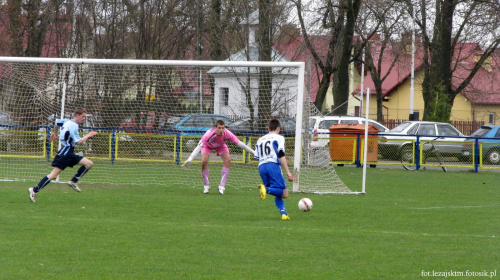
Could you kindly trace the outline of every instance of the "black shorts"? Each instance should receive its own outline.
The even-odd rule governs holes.
[[[56,155],[51,165],[54,167],[58,167],[59,169],[63,170],[67,167],[72,167],[80,162],[83,158],[83,156],[77,155],[73,153],[69,153],[68,155]]]

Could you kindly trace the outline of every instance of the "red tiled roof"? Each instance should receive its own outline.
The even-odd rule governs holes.
[[[320,82],[322,78],[322,73],[317,64],[315,63],[309,50],[306,46],[303,36],[297,35],[287,41],[281,40],[283,41],[273,46],[276,50],[292,61],[301,62],[307,62],[311,58],[311,90],[310,95],[313,102],[315,101]],[[311,43],[323,62],[326,57],[329,46],[330,36],[311,36],[310,39]]]
[[[487,65],[480,68],[470,83],[461,93],[473,104],[500,104],[500,83],[496,82],[500,80],[500,54],[496,53],[492,58],[491,65]],[[457,62],[456,70],[453,72],[452,85],[455,89],[469,75],[470,71],[476,62],[475,57],[481,55],[482,51],[477,43],[462,43],[456,45],[455,57],[453,61]],[[382,97],[389,94],[405,81],[411,77],[411,54],[405,54],[400,56],[398,61],[382,84]],[[389,49],[384,52],[384,59],[381,66],[382,72],[382,77],[386,74],[394,57],[394,53]],[[415,74],[422,66],[422,47],[420,45],[415,54]],[[370,88],[370,94],[376,94],[374,83],[369,73],[364,79],[364,88]],[[380,48],[380,44],[374,44],[374,61],[378,60],[377,54]],[[361,89],[361,84],[352,92],[359,95]]]
[[[403,82],[411,77],[411,53],[406,53],[400,55],[397,61],[382,84],[382,96],[385,96],[397,88]],[[381,72],[381,77],[384,77],[387,73],[395,57],[395,53],[391,47],[387,46],[383,54],[384,57],[382,61]],[[370,74],[369,74],[364,77],[363,89],[370,88],[370,94],[376,94],[374,83]],[[421,68],[423,55],[422,48],[418,48],[415,52],[415,72]],[[380,53],[381,43],[374,42],[372,47],[373,51],[373,59],[374,63],[377,63]],[[352,92],[359,95],[361,91],[361,85],[360,85]]]
[[[480,68],[478,70],[474,77],[466,88],[461,92],[472,104],[495,105],[500,104],[500,53],[497,52],[493,54],[491,58]],[[482,50],[478,48],[475,48],[470,50],[472,55],[466,56],[457,67],[453,74],[452,84],[454,88],[458,87],[463,80],[467,77],[474,66],[476,62],[476,57],[478,57],[482,54]]]

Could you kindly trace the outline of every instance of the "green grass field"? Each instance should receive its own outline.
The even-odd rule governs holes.
[[[143,187],[98,187],[81,185],[82,193],[77,193],[62,184],[51,184],[38,194],[36,203],[28,202],[27,183],[0,182],[0,279],[418,279],[427,273],[459,272],[469,279],[491,279],[487,277],[469,277],[465,274],[498,272],[493,278],[500,279],[500,199],[499,172],[447,172],[431,170],[412,172],[399,169],[368,168],[367,195],[333,195],[291,194],[286,203],[291,221],[281,221],[272,196],[260,202],[257,189],[228,187],[224,196],[218,195],[213,189],[210,195],[202,195],[202,189],[190,186],[172,187],[147,186]],[[337,169],[338,174],[351,189],[360,190],[362,168],[343,167]],[[314,204],[312,211],[306,213],[298,212],[297,203],[301,197],[310,197]]]

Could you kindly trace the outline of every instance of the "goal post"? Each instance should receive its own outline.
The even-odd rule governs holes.
[[[351,192],[338,177],[329,160],[322,155],[311,162],[309,143],[312,137],[308,127],[309,116],[319,114],[310,101],[310,95],[304,88],[305,66],[303,62],[215,61],[47,58],[0,57],[0,180],[20,180],[36,182],[51,170],[50,164],[57,150],[57,142],[48,142],[55,118],[71,118],[75,107],[86,107],[88,119],[81,127],[81,134],[94,130],[100,132],[76,150],[95,162],[93,169],[82,179],[82,184],[127,186],[144,185],[195,187],[203,186],[200,173],[201,155],[195,158],[189,170],[183,170],[179,167],[187,158],[207,127],[212,127],[216,118],[223,118],[231,131],[252,148],[259,137],[267,132],[266,124],[270,118],[281,118],[287,144],[286,148],[288,163],[292,165],[295,178],[293,192],[346,193]],[[256,160],[251,155],[229,142],[232,164],[227,186],[236,188],[256,186],[260,181]],[[213,154],[210,159],[211,184],[215,186],[220,179],[221,159]],[[74,174],[71,169],[61,174],[63,182]]]

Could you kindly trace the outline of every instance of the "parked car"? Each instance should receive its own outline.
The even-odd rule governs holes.
[[[11,119],[11,118],[9,113],[5,112],[0,112],[0,130],[9,130],[9,126],[12,126],[17,124]]]
[[[261,127],[259,127],[259,123],[255,118],[251,126],[251,118],[244,118],[236,121],[227,126],[228,129],[236,135],[250,136],[255,135],[262,135],[268,133],[267,127],[268,121],[263,121]],[[294,119],[287,117],[276,117],[280,122],[281,127],[280,130],[280,135],[291,137],[295,136],[296,125],[296,121]]]
[[[385,135],[380,137],[378,149],[383,158],[396,159],[400,159],[403,154],[411,154],[413,148],[412,143],[419,137],[420,142],[424,142],[423,148],[424,150],[432,148],[430,144],[425,145],[425,141],[440,141],[433,144],[439,151],[441,155],[456,157],[460,159],[464,159],[463,148],[463,143],[466,138],[460,131],[450,124],[446,123],[422,121],[406,121],[388,131]]]
[[[17,123],[11,118],[9,113],[5,112],[0,112],[0,150],[2,150],[6,151],[14,149],[14,147],[16,143],[17,142],[11,138],[15,135],[13,134],[5,131],[8,131],[14,129],[11,127],[17,126]]]
[[[172,115],[167,118],[165,125],[166,128],[170,128],[174,126],[174,125],[178,123],[187,116],[190,114],[174,114],[176,115]]]
[[[169,128],[175,135],[179,133],[183,136],[203,136],[206,131],[214,126],[217,120],[223,120],[226,125],[230,125],[233,121],[227,117],[223,115],[207,114],[190,114],[192,115],[187,115],[178,122]]]
[[[500,125],[485,125],[470,135],[470,137],[479,138],[478,141],[482,148],[482,157],[483,163],[492,164],[496,165],[500,164]],[[472,155],[472,144],[464,145],[463,155],[468,156],[468,161]],[[466,140],[471,142],[476,140],[475,139],[470,139]]]
[[[135,115],[131,116],[123,120],[119,127],[121,133],[151,133],[152,130],[161,129],[165,128],[167,124],[166,115],[165,113],[147,112],[142,112]]]
[[[342,116],[314,116],[309,118],[308,130],[312,132],[313,136],[311,143],[311,148],[319,148],[327,146],[329,142],[328,138],[330,138],[329,132],[330,133],[329,129],[332,125],[337,124],[365,124],[365,118],[352,116]],[[373,120],[369,120],[368,122],[376,127],[379,131],[379,133],[384,133],[390,130],[383,125]]]

